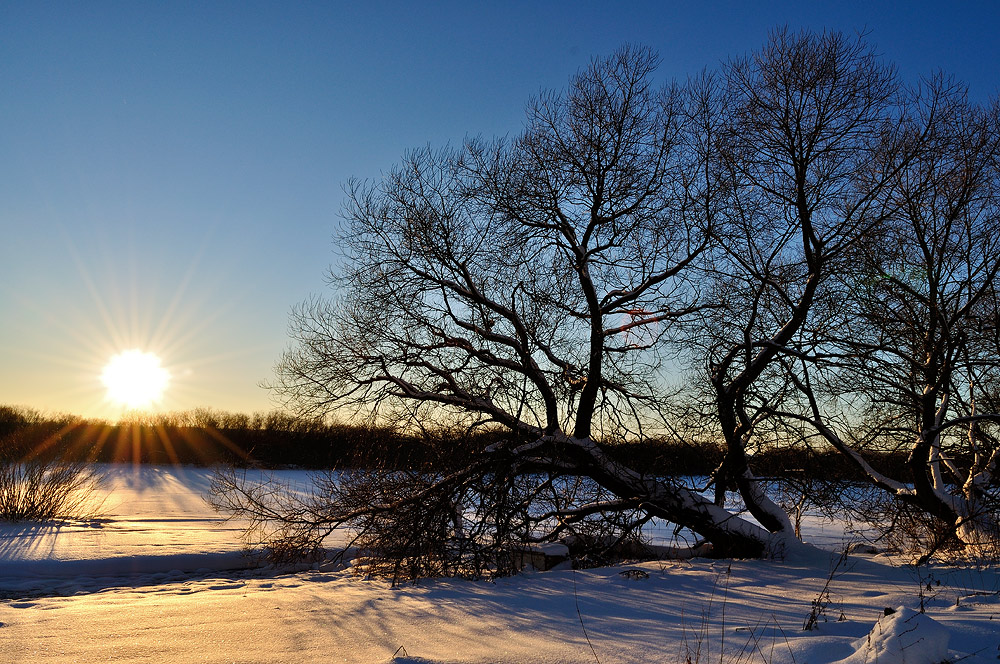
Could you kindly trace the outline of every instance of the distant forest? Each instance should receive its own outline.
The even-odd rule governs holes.
[[[48,415],[28,408],[0,405],[0,460],[7,462],[40,457],[111,463],[210,465],[225,464],[271,468],[296,467],[311,469],[346,468],[381,468],[458,467],[467,455],[498,441],[502,433],[453,431],[432,426],[415,435],[390,428],[301,418],[282,412],[243,414],[204,409],[160,414],[135,414],[115,424],[71,415]],[[636,468],[664,477],[710,475],[724,458],[723,442],[695,444],[660,437],[641,441],[602,443],[611,456]],[[809,478],[854,480],[854,469],[838,453],[783,447],[757,452],[754,463],[762,477],[798,475]],[[885,453],[876,462],[887,470],[904,465],[905,454]]]

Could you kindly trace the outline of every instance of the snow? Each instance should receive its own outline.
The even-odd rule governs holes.
[[[250,562],[241,548],[239,524],[223,524],[202,498],[209,487],[212,471],[202,468],[166,468],[151,466],[108,466],[104,494],[95,502],[96,518],[63,524],[9,524],[0,529],[0,596],[18,593],[29,594],[48,588],[64,591],[93,589],[114,578],[126,576],[146,576],[153,580],[163,580],[162,574],[194,570],[227,570],[246,566]]]
[[[949,631],[927,615],[902,606],[880,617],[868,635],[854,642],[855,653],[835,664],[867,664],[871,662],[882,664],[939,664],[948,658]]]
[[[635,563],[621,567],[531,572],[493,582],[440,579],[395,587],[347,569],[258,568],[243,552],[237,524],[220,523],[203,499],[211,471],[193,468],[123,467],[110,469],[101,518],[58,526],[0,525],[0,662],[82,663],[105,662],[384,662],[457,663],[518,662],[562,663],[719,662],[935,664],[945,658],[974,664],[997,661],[1000,647],[1000,570],[937,565],[914,570],[881,555],[856,551],[838,568],[832,551],[845,547],[834,535],[839,525],[813,518],[805,522],[805,534],[826,548],[783,560],[733,561],[700,559]],[[815,630],[803,631],[803,623],[830,577],[828,599]],[[306,474],[287,470],[281,479],[305,486]],[[619,573],[625,569],[640,569],[649,575]]]

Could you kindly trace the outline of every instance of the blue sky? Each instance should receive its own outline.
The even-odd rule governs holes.
[[[460,142],[467,136],[517,134],[525,102],[542,89],[561,88],[576,69],[628,42],[651,46],[661,53],[660,79],[682,78],[759,47],[774,26],[868,32],[869,38],[908,81],[939,68],[968,83],[973,97],[984,102],[1000,90],[1000,2],[473,2],[0,2],[0,403],[113,418],[121,408],[105,401],[100,369],[116,351],[137,348],[157,353],[173,377],[159,409],[206,407],[244,411],[271,409],[269,394],[259,386],[287,344],[287,315],[293,304],[325,291],[324,272],[337,257],[334,239],[347,178],[376,178],[409,148]]]

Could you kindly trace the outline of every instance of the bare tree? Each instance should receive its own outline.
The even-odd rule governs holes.
[[[971,104],[963,87],[939,75],[914,94],[905,132],[911,155],[903,164],[897,157],[878,161],[874,167],[894,174],[891,187],[883,192],[885,206],[893,215],[868,233],[847,267],[838,274],[842,317],[829,345],[838,359],[825,365],[802,364],[797,383],[808,402],[806,417],[826,440],[844,453],[873,484],[931,521],[930,540],[925,542],[925,558],[949,540],[979,548],[997,545],[999,497],[996,475],[1000,413],[996,390],[999,368],[997,292],[1000,263],[1000,113],[995,102],[986,108]],[[866,459],[868,453],[904,449],[908,456],[905,472],[878,470]]]
[[[829,285],[860,240],[887,217],[884,192],[892,181],[893,169],[875,170],[871,164],[889,154],[900,164],[906,160],[899,138],[901,115],[894,69],[881,63],[863,39],[851,39],[839,33],[792,33],[786,29],[775,32],[762,52],[728,63],[716,88],[715,114],[724,120],[716,132],[724,203],[712,229],[716,240],[704,264],[712,298],[720,307],[704,310],[697,335],[691,337],[689,350],[707,421],[726,442],[727,455],[715,474],[716,502],[722,506],[729,490],[737,490],[751,514],[771,532],[786,533],[794,531],[786,513],[769,498],[749,465],[752,453],[763,446],[789,444],[802,436],[792,423],[772,416],[794,393],[794,375],[789,376],[789,362],[822,360],[822,343],[835,301]]]
[[[516,567],[519,546],[565,540],[594,556],[632,540],[652,518],[667,521],[723,556],[778,555],[796,545],[795,528],[750,468],[759,447],[820,439],[846,455],[878,487],[960,533],[982,531],[979,507],[992,500],[997,459],[997,352],[996,111],[971,108],[954,90],[938,82],[921,95],[909,95],[862,38],[778,30],[760,52],[681,85],[652,86],[657,57],[647,49],[625,48],[577,73],[566,92],[544,94],[529,104],[525,132],[512,141],[471,140],[458,149],[413,151],[381,181],[349,183],[344,266],[331,276],[337,299],[308,301],[292,317],[296,344],[279,363],[277,390],[294,409],[316,416],[342,410],[417,430],[429,421],[452,428],[434,444],[433,462],[412,467],[362,468],[327,475],[316,494],[304,498],[230,474],[219,477],[213,498],[220,508],[251,519],[254,535],[296,555],[318,549],[335,528],[345,528],[380,567],[396,575],[503,573]],[[682,429],[668,385],[679,358],[701,371],[686,403],[701,404],[700,436],[719,436],[726,442],[726,459],[714,475],[715,496],[607,453],[602,442],[641,440],[656,428]],[[891,478],[873,469],[864,452],[910,436],[909,477]],[[725,508],[734,490],[754,520]]]
[[[702,304],[698,285],[688,277],[710,241],[717,174],[711,166],[713,143],[700,134],[698,95],[677,86],[654,88],[650,80],[658,58],[647,49],[625,48],[574,76],[566,93],[547,93],[529,104],[526,130],[515,141],[471,141],[461,149],[414,151],[380,183],[352,182],[348,191],[347,267],[333,276],[339,299],[306,303],[292,321],[299,344],[280,363],[278,390],[296,407],[312,413],[345,408],[409,423],[436,421],[501,432],[491,444],[462,452],[460,464],[443,455],[437,469],[418,469],[403,480],[397,471],[367,472],[329,482],[326,492],[307,505],[257,510],[262,525],[275,517],[313,547],[333,526],[351,526],[368,548],[407,560],[450,559],[456,568],[505,570],[504,557],[520,542],[545,542],[568,536],[600,548],[628,538],[654,516],[690,528],[725,554],[755,556],[779,551],[784,540],[714,504],[694,490],[609,457],[598,441],[639,437],[656,421],[667,381],[661,370],[664,348]],[[231,476],[216,493],[243,496],[227,508],[248,515],[268,499]],[[385,533],[411,532],[399,548]],[[411,528],[417,513],[435,521]]]

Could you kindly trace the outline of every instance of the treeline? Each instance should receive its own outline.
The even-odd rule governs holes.
[[[347,465],[362,461],[376,450],[393,453],[392,463],[406,463],[404,450],[412,446],[408,438],[391,429],[325,422],[300,418],[279,412],[246,414],[201,409],[161,414],[130,415],[115,423],[69,415],[46,415],[30,409],[0,405],[0,458],[7,460],[45,456],[77,461],[116,463],[210,465],[219,464],[257,465],[266,467],[295,466],[319,468]]]
[[[68,415],[48,415],[26,408],[0,405],[0,460],[8,461],[40,457],[111,463],[210,465],[229,464],[267,467],[294,466],[315,469],[339,467],[372,468],[437,468],[443,470],[461,465],[471,454],[499,440],[500,432],[481,432],[471,435],[437,428],[416,435],[385,427],[306,419],[279,412],[244,414],[203,409],[163,414],[130,416],[115,424]],[[690,444],[661,438],[635,442],[620,442],[603,446],[617,460],[662,476],[709,475],[721,462],[725,452],[720,444]],[[803,445],[760,451],[754,456],[757,473],[766,477],[799,476],[832,479],[856,479],[854,470],[839,453],[811,451]],[[875,463],[886,470],[903,466],[905,455],[888,453],[875,457]]]

